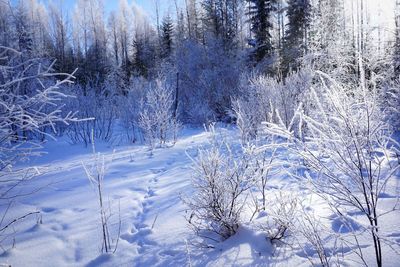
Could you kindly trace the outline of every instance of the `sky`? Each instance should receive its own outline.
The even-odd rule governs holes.
[[[389,31],[393,28],[394,24],[394,14],[395,0],[363,0],[369,11],[370,15],[370,21],[372,25],[387,27]],[[130,4],[134,3],[138,6],[142,8],[144,12],[148,15],[151,21],[155,22],[156,18],[155,9],[155,1],[158,1],[159,5],[160,13],[161,18],[166,12],[170,12],[173,16],[175,13],[175,0],[127,0]],[[117,10],[118,6],[119,0],[103,0],[105,8],[106,14],[113,10]],[[61,1],[68,10],[72,10],[75,4],[76,0],[38,0],[45,3],[50,1],[57,2]],[[356,3],[358,0],[345,0],[346,6],[346,13],[351,12],[351,2]],[[177,0],[178,4],[182,6],[184,0]],[[18,0],[11,0],[11,2],[15,2]]]
[[[155,0],[128,0],[129,4],[135,3],[144,10],[146,14],[148,14],[153,22],[156,18],[155,11]],[[161,18],[164,13],[168,11],[175,15],[175,7],[174,0],[158,0]],[[106,13],[108,13],[118,8],[119,0],[103,0]],[[75,4],[76,0],[40,0],[45,3],[51,1],[56,2],[62,1],[64,5],[68,10],[72,10]],[[182,4],[183,0],[177,0],[178,4]]]

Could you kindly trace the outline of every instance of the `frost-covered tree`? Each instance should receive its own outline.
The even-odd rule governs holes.
[[[205,24],[206,30],[214,35],[214,37],[221,39],[225,47],[228,48],[232,46],[236,40],[238,34],[239,18],[240,1],[236,0],[203,0],[202,4],[204,11],[203,23]]]
[[[356,68],[357,62],[355,55],[355,48],[352,44],[352,39],[348,36],[345,25],[346,20],[343,9],[343,0],[319,0],[312,10],[312,18],[310,26],[309,51],[309,58],[312,62],[307,62],[312,64],[315,69],[328,73],[337,79],[342,78],[347,78],[348,76],[342,74],[349,73],[349,69]]]
[[[199,18],[200,12],[198,6],[198,1],[196,0],[185,0],[186,17],[186,21],[188,34],[189,39],[198,40],[202,39],[201,38],[200,20]],[[180,25],[184,26],[184,20],[181,20]]]
[[[375,252],[375,258],[377,266],[383,266],[384,258],[383,248],[387,240],[381,224],[383,214],[398,210],[398,202],[386,210],[382,210],[379,205],[380,201],[400,167],[396,157],[399,146],[392,138],[392,127],[385,119],[387,111],[383,104],[376,87],[369,88],[365,87],[366,81],[356,86],[339,84],[325,73],[319,73],[321,80],[321,86],[318,90],[312,89],[312,96],[311,100],[315,106],[315,110],[307,114],[300,110],[296,114],[295,119],[288,127],[280,123],[273,124],[267,123],[265,129],[267,133],[285,138],[290,146],[290,151],[303,159],[310,172],[306,172],[305,177],[317,194],[328,203],[332,210],[346,222],[351,224],[348,214],[354,212],[358,212],[364,216],[368,223],[362,231],[354,234],[368,233]],[[397,193],[398,185],[390,189]],[[304,125],[306,126],[307,132],[302,131]],[[299,130],[299,134],[295,135],[295,129]]]
[[[33,47],[33,30],[31,27],[28,13],[29,11],[23,1],[19,1],[15,9],[13,16],[14,20],[17,40],[17,45],[15,48],[25,53],[25,56],[32,57]]]
[[[59,71],[69,71],[70,67],[70,58],[68,58],[67,51],[69,48],[68,31],[69,23],[67,17],[66,11],[61,4],[57,5],[52,2],[49,7],[49,14],[51,26],[51,36],[53,40],[53,49],[52,54],[57,60],[56,64]]]
[[[131,42],[133,38],[133,27],[134,23],[133,16],[133,12],[131,8],[126,0],[120,0],[117,13],[118,31],[118,37],[119,45],[121,49],[120,53],[121,63],[123,69],[128,77],[131,72],[131,67],[132,63],[131,56]]]
[[[394,69],[396,78],[400,77],[400,1],[398,0],[396,1],[395,20],[395,27],[396,25],[395,32],[395,42],[393,54],[394,55],[393,57]]]
[[[179,129],[179,123],[174,115],[174,92],[171,87],[167,84],[165,80],[157,80],[154,85],[150,85],[150,86],[143,101],[143,107],[139,116],[139,125],[144,133],[146,141],[152,150],[157,145],[161,146],[166,145],[168,141],[176,142],[177,132]]]
[[[0,181],[3,186],[0,192],[0,198],[7,207],[4,211],[0,225],[0,237],[4,238],[11,225],[18,222],[18,218],[9,218],[7,212],[16,198],[31,194],[37,189],[28,189],[24,187],[28,182],[40,175],[40,171],[36,169],[17,170],[15,164],[34,155],[38,155],[42,141],[36,136],[51,137],[56,133],[58,123],[67,124],[76,121],[75,114],[71,112],[63,113],[61,109],[62,101],[69,97],[60,90],[64,84],[72,83],[73,75],[52,72],[54,64],[43,68],[42,61],[35,59],[30,59],[20,64],[21,53],[11,48],[0,47],[0,174]],[[29,94],[22,93],[20,88],[23,83],[28,88]],[[27,68],[33,68],[34,72],[29,72]],[[32,213],[28,213],[19,218],[23,218]],[[58,76],[57,80],[52,78]]]
[[[10,5],[5,1],[1,1],[0,4],[0,45],[7,47],[11,47],[12,35],[12,21]]]
[[[243,218],[241,218],[247,191],[254,183],[254,179],[252,169],[250,164],[251,158],[250,154],[237,155],[225,140],[220,141],[212,128],[211,135],[212,133],[211,149],[199,149],[198,156],[193,162],[193,168],[194,172],[192,180],[192,184],[195,190],[192,195],[184,197],[184,202],[188,205],[187,216],[187,220],[197,235],[207,240],[222,241],[228,238],[236,233]]]

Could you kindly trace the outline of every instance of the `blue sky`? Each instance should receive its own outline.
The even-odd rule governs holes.
[[[155,13],[155,0],[128,0],[129,3],[135,2],[139,6],[147,13],[150,19],[154,21],[156,16]],[[175,7],[174,0],[158,0],[160,7],[160,18],[166,12],[170,12],[175,15]],[[105,8],[106,14],[113,10],[117,10],[119,2],[119,0],[103,0]],[[76,1],[74,0],[37,0],[41,2],[47,3],[51,1],[57,3],[61,1],[68,10],[72,11]],[[12,4],[18,2],[18,0],[11,0]],[[178,3],[182,3],[184,0],[177,0]]]

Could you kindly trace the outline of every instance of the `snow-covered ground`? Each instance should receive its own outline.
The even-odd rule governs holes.
[[[258,220],[263,220],[262,216],[251,223],[245,220],[236,235],[210,249],[200,248],[193,245],[193,233],[188,226],[185,217],[185,207],[180,198],[181,194],[190,195],[192,189],[190,183],[192,173],[190,157],[196,157],[198,147],[207,146],[209,133],[200,129],[185,129],[174,147],[157,149],[151,155],[146,147],[141,145],[110,147],[104,144],[98,144],[97,149],[105,158],[107,172],[104,181],[104,195],[112,213],[110,220],[111,237],[117,237],[120,217],[121,225],[117,251],[113,254],[101,254],[101,241],[100,218],[96,193],[86,176],[82,163],[90,165],[94,159],[90,149],[77,145],[72,146],[65,140],[47,143],[43,149],[49,153],[24,164],[37,166],[42,175],[30,184],[30,189],[43,188],[38,192],[19,198],[7,215],[10,219],[32,211],[40,210],[40,216],[31,216],[15,224],[15,247],[4,252],[0,257],[0,264],[15,266],[220,266],[310,266],[305,251],[297,247],[282,246],[278,248],[272,246],[263,232],[255,229]],[[281,175],[270,179],[268,186],[271,192],[278,189],[296,192],[303,197],[306,192],[302,186],[285,176]],[[400,242],[400,214],[396,212],[382,218],[382,226],[399,246]],[[328,226],[337,231],[343,231],[339,224],[315,197],[308,196],[310,200],[310,206],[320,215],[326,212]],[[384,246],[384,266],[400,266],[400,256]],[[235,129],[221,128],[229,142],[238,143],[239,137]],[[371,245],[362,245],[368,260],[373,264],[373,249]],[[396,193],[391,192],[384,196],[382,203],[392,203],[396,201]],[[13,238],[8,238],[4,245],[5,249],[12,246]],[[353,227],[357,227],[359,219],[355,213]],[[307,255],[315,257],[315,253],[310,248]]]

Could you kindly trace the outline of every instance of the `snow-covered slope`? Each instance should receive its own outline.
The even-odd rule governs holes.
[[[49,154],[25,164],[36,164],[43,175],[30,184],[31,189],[43,188],[34,194],[19,198],[7,215],[10,219],[32,211],[40,210],[40,216],[31,216],[15,225],[15,247],[4,252],[0,257],[0,264],[9,264],[13,266],[201,266],[263,266],[271,264],[281,266],[306,266],[310,265],[305,254],[287,247],[278,250],[272,246],[263,233],[254,229],[254,224],[249,224],[245,221],[236,235],[212,249],[200,248],[192,245],[193,235],[185,220],[185,207],[180,198],[181,194],[191,195],[191,159],[187,156],[196,157],[198,146],[207,146],[209,133],[199,129],[186,129],[174,147],[157,149],[151,155],[145,146],[116,147],[112,148],[99,144],[97,148],[104,155],[107,171],[104,181],[104,195],[112,214],[109,220],[111,237],[117,238],[120,220],[121,225],[117,251],[113,254],[101,254],[101,241],[100,218],[96,193],[86,176],[82,164],[91,164],[93,157],[89,148],[74,146],[62,141],[48,143],[45,147]],[[386,217],[384,227],[391,229],[394,238],[400,243],[400,223],[399,212]],[[272,190],[279,188],[290,188],[301,192],[300,186],[281,176],[271,179],[268,187]],[[391,252],[387,252],[385,266],[396,266],[400,261],[400,256]],[[230,142],[237,143],[239,138],[235,129],[221,129]],[[383,201],[395,202],[395,195],[389,195]],[[5,241],[5,247],[10,247],[14,241],[11,237]],[[317,202],[313,207],[319,212],[323,212]],[[338,221],[331,220],[332,228],[337,227]]]

